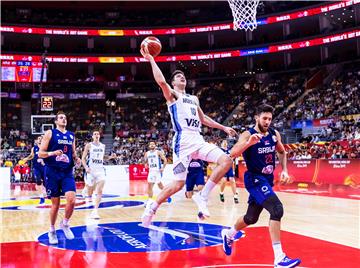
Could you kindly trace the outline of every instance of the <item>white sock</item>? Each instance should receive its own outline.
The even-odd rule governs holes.
[[[216,185],[216,183],[210,180],[208,180],[201,192],[201,197],[202,195],[203,199],[207,200],[209,195],[212,190]]]
[[[235,235],[239,232],[233,227],[232,227],[228,230],[227,234],[230,239],[234,239]]]
[[[274,252],[275,263],[277,263],[282,260],[285,256],[285,254],[282,249],[281,243],[280,242],[276,242],[272,244]]]
[[[42,198],[44,198],[44,194],[42,193],[40,193],[39,197]]]
[[[63,225],[67,226],[69,222],[69,219],[64,218],[63,221]]]
[[[55,226],[54,225],[50,225],[50,232],[54,232],[55,230]]]
[[[225,192],[220,192],[220,195],[223,195],[224,193]]]
[[[156,211],[159,206],[159,205],[155,200],[151,205],[151,209],[155,211]]]

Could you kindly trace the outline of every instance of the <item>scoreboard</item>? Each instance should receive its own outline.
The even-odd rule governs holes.
[[[6,82],[40,82],[41,75],[42,63],[41,62],[19,61],[1,61],[1,81]],[[46,82],[46,78],[47,68],[45,67],[44,69],[43,82]]]

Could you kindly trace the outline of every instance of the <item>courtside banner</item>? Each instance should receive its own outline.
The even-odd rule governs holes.
[[[148,175],[148,171],[143,164],[133,164],[129,165],[129,176],[130,180],[146,180]]]
[[[360,187],[360,159],[316,159],[311,160],[304,159],[300,160],[288,160],[288,172],[290,177],[293,182],[312,182],[316,184],[334,184],[351,186],[355,188]],[[246,166],[244,161],[239,162],[239,178],[243,181],[244,172],[246,171]],[[274,173],[275,181],[279,180],[282,169],[280,165],[277,163]]]

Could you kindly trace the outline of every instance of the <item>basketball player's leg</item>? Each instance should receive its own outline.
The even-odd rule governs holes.
[[[196,203],[199,209],[199,217],[203,219],[203,216],[209,217],[210,213],[207,207],[207,201],[210,193],[219,181],[223,178],[226,173],[230,168],[232,164],[231,158],[227,155],[219,148],[215,144],[204,143],[204,146],[196,152],[194,153],[193,158],[200,159],[209,162],[213,163],[217,163],[217,166],[215,167],[201,192],[193,195],[193,199]]]
[[[45,202],[44,197],[44,189],[43,185],[44,179],[44,170],[42,170],[34,169],[34,176],[36,185],[35,186],[36,191],[38,196],[39,196],[40,200],[40,202],[38,203],[42,204]]]
[[[145,210],[141,218],[142,219],[142,223],[146,228],[150,225],[152,218],[155,214],[158,208],[163,202],[167,201],[169,197],[181,190],[185,184],[187,172],[187,169],[191,160],[191,157],[185,156],[180,159],[175,153],[174,155],[174,168],[173,168],[175,179],[171,183],[166,185],[161,191],[158,195],[155,201],[149,200],[145,208]]]
[[[60,226],[64,232],[65,235],[67,239],[71,239],[75,238],[69,226],[69,221],[73,213],[75,205],[76,197],[76,189],[75,180],[71,171],[68,172],[64,173],[61,180],[61,188],[63,193],[65,193],[66,202],[65,209],[65,213],[63,221],[60,224]]]
[[[102,197],[104,185],[105,185],[105,177],[102,177],[100,174],[97,178],[96,182],[94,187],[95,189],[96,196],[94,202],[94,209],[91,214],[91,218],[95,219],[99,219],[100,217],[98,213],[98,209],[100,205]]]
[[[186,181],[186,188],[185,197],[188,198],[192,198],[193,192],[195,185],[196,181],[195,180],[196,178],[192,172],[190,172],[187,174]]]
[[[57,173],[52,170],[52,169],[47,167],[45,170],[46,184],[46,188],[47,194],[49,199],[51,199],[51,205],[49,217],[50,217],[50,229],[48,233],[49,241],[50,244],[56,244],[58,243],[57,234],[56,236],[55,226],[60,205],[60,201],[61,191],[60,193],[61,186],[59,182],[59,178]]]
[[[226,185],[227,180],[226,177],[223,177],[220,183],[220,191],[219,195],[220,197],[220,201],[223,202],[225,201],[224,194],[224,192]]]

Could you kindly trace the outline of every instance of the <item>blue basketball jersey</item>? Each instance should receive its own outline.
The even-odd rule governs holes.
[[[74,165],[73,158],[73,147],[72,149],[75,137],[73,132],[67,131],[63,133],[57,129],[52,129],[52,136],[49,142],[47,150],[49,152],[51,151],[62,150],[63,154],[59,156],[51,156],[44,159],[46,166],[57,168],[65,170],[71,169]]]
[[[33,166],[33,168],[38,169],[44,168],[43,167],[38,161],[39,158],[38,155],[40,149],[38,145],[34,145],[33,149],[34,155],[32,162]]]
[[[230,155],[230,150],[229,149],[225,149],[221,147],[220,149],[225,153],[228,155]]]
[[[257,143],[251,146],[243,152],[243,156],[246,163],[247,168],[250,172],[264,175],[264,176],[273,178],[273,174],[275,167],[275,157],[277,141],[276,133],[273,129],[269,128],[268,135],[264,137]],[[254,128],[250,128],[249,131],[251,135],[257,133],[258,133]]]

